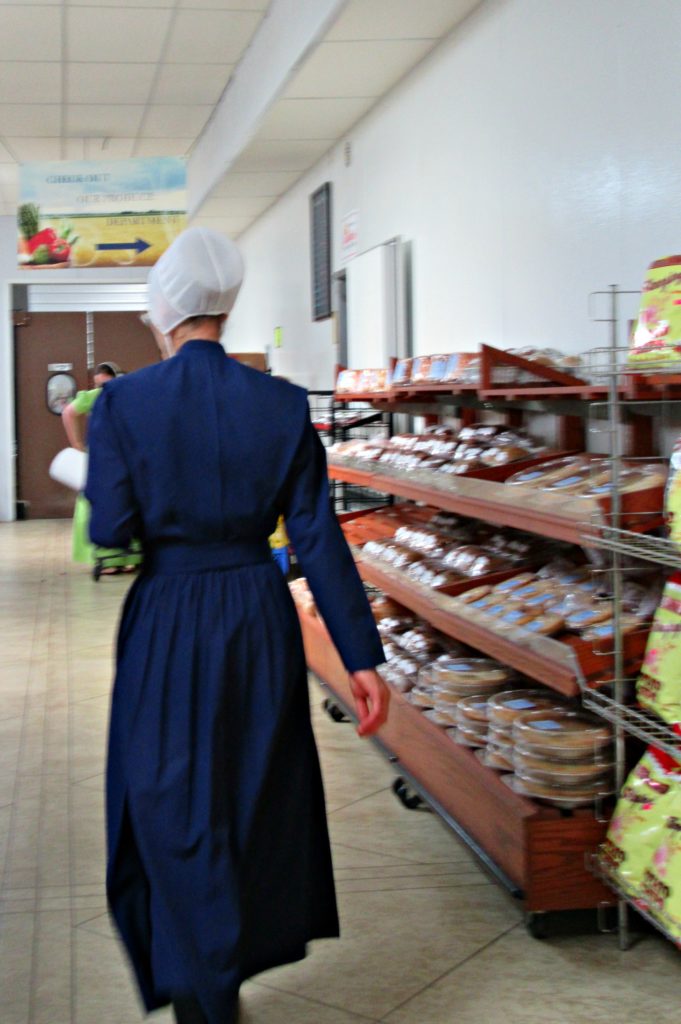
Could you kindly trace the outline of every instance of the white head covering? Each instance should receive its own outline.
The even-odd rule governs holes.
[[[218,315],[231,312],[243,280],[244,266],[239,249],[231,240],[209,228],[192,226],[177,237],[152,269],[148,279],[148,307],[151,321],[163,335],[167,335],[187,318],[202,315]]]

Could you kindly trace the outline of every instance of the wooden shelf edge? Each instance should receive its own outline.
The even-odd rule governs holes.
[[[511,503],[505,504],[480,496],[466,495],[439,489],[407,478],[400,478],[334,463],[328,463],[328,473],[331,478],[367,487],[373,490],[427,503],[443,510],[478,519],[500,526],[506,526],[538,534],[542,536],[584,546],[588,544],[583,535],[584,527],[581,520],[558,516],[555,508],[545,509],[515,506]],[[490,481],[477,481],[484,485]]]

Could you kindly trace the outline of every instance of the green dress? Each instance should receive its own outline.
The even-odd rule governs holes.
[[[106,567],[121,567],[140,563],[142,559],[141,551],[137,542],[133,546],[134,554],[119,554],[118,549],[109,549],[99,548],[92,544],[89,537],[90,504],[81,492],[77,496],[74,510],[72,540],[72,556],[75,563],[94,565],[96,558],[107,558]],[[80,415],[89,415],[103,389],[97,388],[90,390],[79,391],[71,404],[75,412]]]

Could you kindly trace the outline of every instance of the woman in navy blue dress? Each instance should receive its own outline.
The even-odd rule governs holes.
[[[304,957],[308,941],[339,934],[321,775],[310,722],[305,659],[295,607],[266,541],[281,514],[321,613],[350,674],[363,735],[379,729],[387,714],[388,692],[373,667],[384,660],[381,645],[354,562],[329,505],[324,450],[310,421],[306,391],[230,360],[218,340],[241,283],[242,267],[237,247],[216,233],[194,227],[178,238],[151,272],[149,283],[150,318],[173,358],[111,382],[92,412],[87,497],[92,504],[91,535],[94,544],[122,548],[138,537],[145,548],[144,568],[126,600],[119,632],[107,768],[108,898],[148,1011],[172,1002],[178,1023],[228,1024],[236,1019],[239,983],[259,971]]]

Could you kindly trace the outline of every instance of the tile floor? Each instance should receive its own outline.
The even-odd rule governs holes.
[[[429,813],[404,811],[390,791],[391,771],[379,755],[346,725],[333,724],[319,709],[322,694],[312,685],[314,716],[324,766],[344,937],[341,942],[319,943],[305,962],[268,972],[243,989],[244,1024],[347,1024],[364,1021],[409,1024],[595,1024],[600,1022],[673,1024],[681,1019],[681,959],[663,940],[648,935],[623,954],[614,938],[562,928],[547,942],[528,938],[518,908],[481,872],[468,852]],[[105,907],[102,788],[112,643],[119,607],[129,580],[122,576],[93,583],[85,569],[68,564],[69,528],[64,522],[0,524],[0,1024],[137,1024],[143,1017]],[[152,1017],[161,1024],[171,1019],[166,1010]]]

